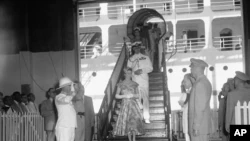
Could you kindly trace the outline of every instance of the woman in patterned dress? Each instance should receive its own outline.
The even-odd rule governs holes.
[[[135,139],[136,135],[140,135],[144,133],[143,123],[142,121],[143,117],[141,112],[140,109],[140,104],[141,104],[138,99],[139,98],[138,85],[136,82],[132,81],[131,76],[132,78],[132,69],[130,68],[126,68],[128,69],[124,69],[125,75],[125,80],[121,82],[117,85],[118,88],[116,96],[115,95],[116,99],[122,99],[122,101],[120,110],[116,123],[116,125],[113,132],[115,136],[124,136],[128,135],[129,141],[135,141]]]

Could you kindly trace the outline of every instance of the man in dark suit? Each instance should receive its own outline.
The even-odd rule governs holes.
[[[55,95],[55,90],[54,88],[50,88],[46,94],[46,96],[48,99],[42,102],[41,107],[41,114],[44,118],[45,129],[47,134],[47,141],[55,141],[55,127],[57,118],[56,114],[57,115],[56,109],[54,101],[56,94]]]
[[[14,101],[14,102],[12,106],[16,108],[15,109],[13,108],[16,112],[23,114],[24,112],[21,106],[21,96],[20,92],[17,91],[13,93],[11,97]]]
[[[234,81],[235,89],[232,91],[228,93],[226,104],[226,112],[225,121],[226,119],[225,127],[227,132],[230,133],[230,125],[234,125],[235,123],[235,107],[238,101],[240,101],[241,104],[243,104],[243,102],[247,102],[247,104],[250,100],[250,90],[249,86],[247,82],[248,81],[250,80],[250,77],[248,76],[244,73],[237,71],[236,72],[236,76],[234,77]]]
[[[80,82],[76,81],[75,80],[75,85],[74,85],[76,92],[76,94],[73,99],[72,99],[75,110],[77,114],[77,127],[75,131],[75,141],[84,141],[85,139],[85,127],[86,129],[85,122],[85,112],[84,99],[83,101],[84,97],[84,88],[82,84]]]
[[[86,128],[85,129],[85,141],[92,141],[93,136],[94,132],[95,119],[95,115],[93,106],[93,102],[91,97],[85,95],[84,98],[85,114],[85,127],[88,127]]]

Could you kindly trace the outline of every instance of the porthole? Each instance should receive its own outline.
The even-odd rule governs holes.
[[[224,66],[223,68],[224,70],[228,70],[228,66]]]
[[[168,72],[171,73],[173,72],[173,69],[169,69]]]
[[[212,66],[210,67],[209,68],[210,71],[214,71],[214,67]]]

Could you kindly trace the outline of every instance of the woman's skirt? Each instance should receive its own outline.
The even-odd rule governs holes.
[[[122,102],[119,114],[116,122],[116,126],[114,127],[113,134],[116,136],[124,136],[132,133],[132,131],[135,131],[136,135],[140,135],[144,134],[144,130],[143,123],[142,121],[143,117],[138,104],[137,103],[135,99],[123,99]]]

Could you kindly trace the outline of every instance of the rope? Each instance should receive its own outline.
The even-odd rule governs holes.
[[[49,50],[48,54],[52,64],[55,74],[58,80],[59,80],[59,78],[57,74],[57,73],[53,60],[51,56],[51,52]]]

